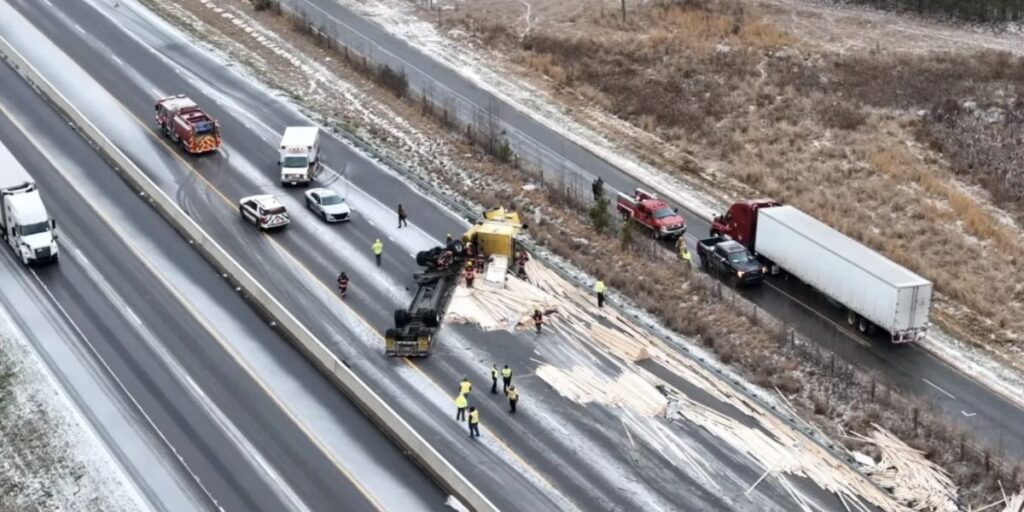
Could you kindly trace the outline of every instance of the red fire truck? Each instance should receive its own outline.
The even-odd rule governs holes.
[[[156,113],[155,118],[157,124],[169,138],[191,154],[200,154],[217,150],[221,144],[221,139],[219,129],[219,123],[200,109],[195,102],[183,95],[178,95],[160,99],[156,102],[155,109]]]

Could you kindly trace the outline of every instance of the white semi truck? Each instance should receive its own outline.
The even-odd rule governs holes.
[[[25,265],[56,261],[59,254],[55,221],[49,217],[35,182],[16,158],[0,142],[0,228],[3,232],[3,237]]]
[[[712,227],[713,234],[723,234],[745,245],[772,269],[781,269],[816,289],[832,301],[844,307],[848,323],[863,333],[870,334],[879,328],[889,333],[894,344],[916,341],[925,336],[929,323],[929,313],[933,287],[931,282],[797,209],[771,200],[754,200],[735,203],[724,216],[715,217]]]
[[[319,150],[320,140],[318,127],[286,127],[279,146],[279,164],[281,168],[281,185],[309,185],[320,172]]]

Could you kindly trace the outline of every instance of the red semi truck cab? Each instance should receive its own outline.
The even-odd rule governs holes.
[[[716,216],[713,220],[710,231],[711,236],[725,235],[747,247],[752,252],[756,252],[755,239],[758,214],[759,209],[782,206],[782,203],[769,199],[757,199],[734,203],[724,215]]]
[[[625,218],[632,218],[640,225],[652,231],[656,238],[676,239],[686,232],[686,221],[672,208],[666,203],[652,194],[637,188],[632,196],[620,193],[617,198],[616,207],[620,214]]]
[[[195,102],[183,95],[178,95],[157,100],[155,107],[155,116],[156,122],[166,136],[192,154],[199,154],[217,150],[221,144],[221,139],[218,122],[201,110]]]

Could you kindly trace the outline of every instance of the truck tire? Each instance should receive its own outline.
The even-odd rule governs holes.
[[[435,328],[440,326],[441,322],[440,314],[434,309],[429,309],[424,312],[423,319],[424,322],[427,327]]]
[[[405,327],[409,324],[411,320],[411,316],[408,310],[403,309],[399,309],[394,311],[394,319],[396,328],[400,329]]]
[[[847,314],[847,322],[850,327],[855,326],[857,322],[857,317],[858,315],[853,311],[848,309]]]
[[[454,240],[449,244],[447,245],[447,249],[452,251],[455,254],[463,254],[464,246],[461,240]]]
[[[859,316],[857,325],[858,331],[863,334],[867,334],[869,330],[870,321],[869,323],[865,318]]]
[[[389,339],[397,339],[398,335],[398,330],[393,328],[386,329],[384,338]]]
[[[416,260],[417,264],[424,267],[431,266],[435,262],[444,249],[440,247],[435,247],[431,249],[417,253]]]

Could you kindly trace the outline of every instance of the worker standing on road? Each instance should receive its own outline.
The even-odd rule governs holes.
[[[516,408],[519,396],[518,390],[513,386],[509,386],[507,393],[508,398],[509,402],[510,411],[511,415],[516,413]]]
[[[507,364],[502,368],[503,386],[503,390],[506,395],[508,394],[508,390],[511,385],[512,377],[512,371]]]
[[[468,400],[464,394],[460,393],[455,399],[455,403],[457,408],[457,413],[455,419],[458,421],[466,421],[466,409],[468,405]]]
[[[464,274],[466,285],[469,288],[473,288],[473,284],[475,277],[475,271],[472,260],[471,262],[467,262]]]
[[[603,308],[604,300],[604,296],[606,289],[606,287],[602,280],[597,280],[594,286],[594,290],[597,296],[597,302],[599,308]]]
[[[496,394],[497,381],[498,377],[498,369],[494,363],[491,370],[492,384],[491,394]]]
[[[380,239],[376,239],[374,243],[372,244],[371,248],[376,260],[376,264],[379,268],[381,264],[382,255],[383,251],[383,245]]]
[[[341,297],[345,298],[347,293],[347,289],[349,285],[349,279],[346,273],[343,270],[338,277],[337,282],[340,292]]]
[[[468,377],[464,377],[460,383],[460,394],[467,396],[471,391],[472,387],[472,383],[469,381]]]
[[[448,233],[446,239],[446,246],[450,246],[452,244],[453,240],[452,234]]]
[[[397,209],[398,219],[398,228],[400,228],[407,225],[407,213],[403,205],[399,204]]]
[[[532,316],[535,323],[536,328],[536,332],[539,336],[541,333],[543,321],[543,314],[539,308],[536,308]]]
[[[468,422],[469,426],[469,433],[470,437],[479,437],[479,411],[474,407],[469,408],[469,418]]]

